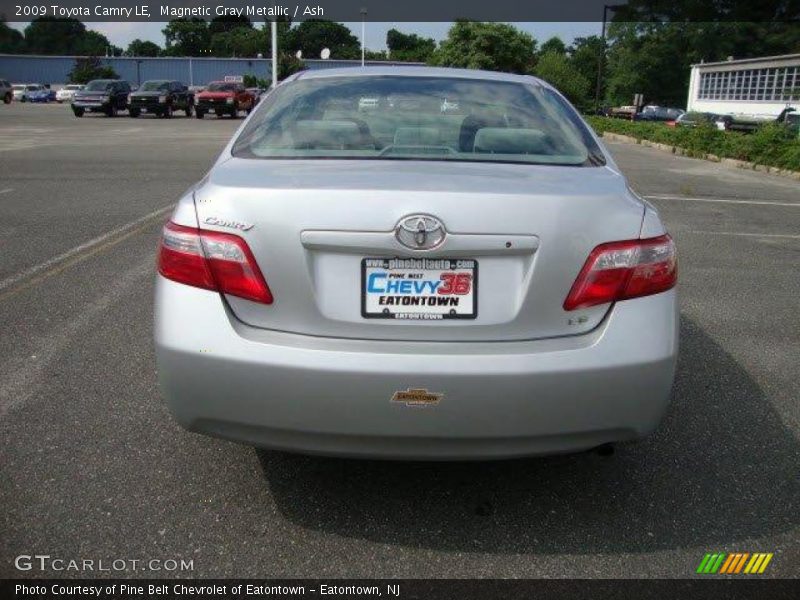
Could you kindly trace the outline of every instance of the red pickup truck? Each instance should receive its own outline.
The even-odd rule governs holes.
[[[255,95],[244,88],[243,84],[221,81],[212,82],[201,92],[195,96],[195,114],[198,119],[202,119],[206,113],[215,113],[218,118],[226,114],[234,118],[238,118],[240,111],[251,112],[256,103]]]

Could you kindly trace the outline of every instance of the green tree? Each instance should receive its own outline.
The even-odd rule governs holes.
[[[70,83],[85,84],[94,79],[118,79],[119,77],[115,71],[111,67],[103,65],[100,59],[95,56],[76,59],[75,65],[68,75]]]
[[[92,30],[87,30],[79,39],[75,41],[71,54],[86,56],[97,56],[109,54],[113,56],[117,56],[122,54],[122,49],[116,46],[112,45],[104,35]]]
[[[25,41],[21,32],[8,26],[4,18],[0,14],[0,53],[12,54],[16,54],[25,52]]]
[[[436,48],[436,41],[432,38],[423,38],[415,34],[405,34],[395,29],[390,29],[387,33],[386,40],[386,44],[389,51],[390,60],[414,62],[427,62],[431,57]]]
[[[293,54],[298,50],[302,51],[304,57],[311,58],[318,58],[323,48],[329,48],[331,52],[331,58],[344,59],[353,59],[360,58],[360,42],[347,27],[339,23],[323,20],[306,20],[287,32],[285,48]]]
[[[591,101],[590,93],[591,81],[583,76],[571,63],[566,55],[553,51],[541,54],[535,69],[535,74],[555,87],[575,105],[580,108],[587,108]]]
[[[563,41],[558,37],[554,36],[549,39],[542,44],[539,53],[542,55],[550,53],[560,54],[562,55],[567,53],[567,49]]]
[[[165,47],[164,54],[172,56],[195,56],[208,55],[211,41],[208,24],[203,19],[197,17],[172,19],[162,31],[165,37]]]
[[[447,37],[431,57],[430,64],[453,67],[481,69],[517,73],[530,73],[533,67],[536,42],[534,38],[527,33],[523,32],[508,24],[459,20],[450,29]]]
[[[115,49],[105,36],[95,31],[87,30],[84,24],[77,19],[66,18],[40,17],[32,21],[24,30],[26,51],[33,54],[58,55],[105,55],[109,49]]]
[[[596,81],[598,63],[603,47],[603,41],[599,36],[577,37],[567,50],[570,60],[571,65],[584,76],[583,77],[592,82]]]
[[[155,43],[151,41],[144,41],[137,38],[129,44],[126,52],[129,56],[148,57],[157,57],[161,52],[161,48]]]
[[[208,27],[210,35],[226,32],[230,32],[240,28],[252,29],[253,25],[249,18],[242,16],[240,17],[230,16],[224,17],[216,17],[211,20]]]
[[[618,22],[616,16],[609,28],[609,45],[607,65],[604,74],[606,85],[606,100],[613,103],[631,103],[634,93],[643,93],[647,101],[683,107],[686,102],[691,63],[725,60],[729,56],[743,58],[800,52],[800,25],[782,20],[759,22],[734,22],[730,21],[708,22]]]
[[[256,57],[259,53],[266,54],[269,48],[269,38],[263,29],[239,27],[228,31],[217,33],[211,36],[210,50],[212,55],[220,57]]]

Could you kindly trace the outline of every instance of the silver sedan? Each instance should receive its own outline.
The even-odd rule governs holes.
[[[181,198],[163,233],[158,260],[155,335],[161,386],[173,415],[186,429],[264,447],[299,452],[364,457],[431,459],[495,458],[572,451],[642,437],[655,429],[669,401],[677,351],[676,248],[654,208],[633,193],[609,154],[569,103],[551,85],[529,76],[407,66],[301,72],[268,94],[231,140],[207,175]]]

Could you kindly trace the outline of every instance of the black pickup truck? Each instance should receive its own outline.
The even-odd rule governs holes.
[[[128,100],[130,117],[136,118],[143,114],[153,114],[159,117],[172,117],[175,111],[184,111],[187,117],[191,117],[194,109],[194,95],[185,84],[178,81],[164,80],[150,80],[145,82],[135,91],[130,94]]]

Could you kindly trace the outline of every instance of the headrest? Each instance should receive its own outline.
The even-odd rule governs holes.
[[[337,120],[300,120],[295,123],[292,132],[295,147],[309,149],[346,149],[361,148],[364,144],[363,137],[357,124],[353,121]]]

